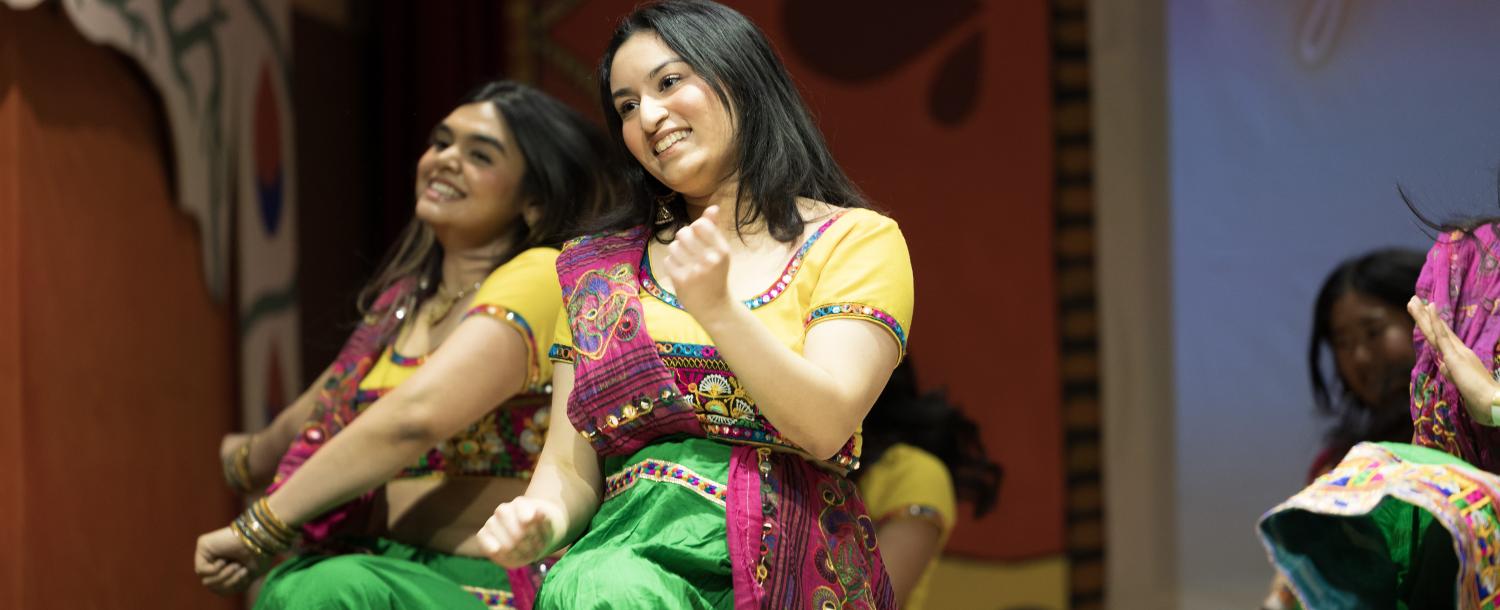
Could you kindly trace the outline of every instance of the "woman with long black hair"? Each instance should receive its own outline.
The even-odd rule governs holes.
[[[713,2],[684,0],[646,4],[620,21],[600,65],[599,82],[608,127],[622,157],[628,197],[600,234],[568,244],[557,261],[565,311],[554,346],[556,398],[547,446],[525,495],[499,506],[479,536],[491,558],[506,567],[527,564],[565,544],[573,545],[548,574],[537,605],[544,608],[894,608],[893,594],[876,546],[875,527],[847,473],[859,466],[861,423],[905,349],[914,295],[907,247],[896,222],[869,208],[836,162],[766,36],[741,14]]]
[[[479,87],[433,128],[429,144],[416,165],[413,219],[361,296],[362,321],[328,370],[265,430],[225,440],[225,470],[232,487],[248,492],[269,486],[269,492],[229,526],[200,537],[194,564],[205,585],[221,593],[241,589],[300,538],[298,551],[268,575],[256,608],[526,608],[535,592],[537,575],[522,565],[507,573],[484,559],[473,535],[496,504],[524,492],[546,434],[552,372],[546,352],[562,302],[554,270],[559,244],[578,233],[578,222],[608,204],[614,180],[604,168],[605,142],[597,128],[559,102],[525,85],[501,80]]]

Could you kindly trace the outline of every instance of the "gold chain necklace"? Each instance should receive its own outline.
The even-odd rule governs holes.
[[[466,296],[478,290],[483,281],[476,281],[472,286],[461,289],[451,294],[447,293],[441,285],[438,290],[430,300],[426,314],[427,322],[430,327],[446,317],[453,306]]]

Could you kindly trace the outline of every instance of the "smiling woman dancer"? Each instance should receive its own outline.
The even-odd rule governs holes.
[[[523,492],[538,455],[548,420],[551,366],[545,354],[562,301],[555,274],[556,246],[574,234],[575,221],[606,202],[605,140],[596,128],[558,102],[528,87],[504,81],[481,86],[436,126],[416,169],[415,217],[364,294],[366,316],[332,366],[268,428],[237,443],[227,470],[234,485],[247,490],[276,476],[270,492],[230,526],[200,537],[195,561],[205,585],[224,593],[242,587],[302,532],[305,548],[269,574],[255,608],[528,608],[536,585],[525,570],[504,571],[483,559],[473,535],[496,505]],[[384,513],[385,521],[364,525],[371,514]]]
[[[765,35],[743,16],[714,2],[674,1],[644,5],[621,21],[600,64],[599,81],[609,129],[627,158],[625,172],[631,198],[611,231],[567,244],[557,262],[566,310],[553,349],[556,391],[548,442],[526,495],[498,507],[478,537],[491,558],[504,566],[524,565],[567,543],[573,546],[546,576],[538,608],[894,608],[892,591],[876,546],[873,523],[846,473],[859,465],[860,424],[903,354],[914,297],[907,246],[895,222],[870,209],[837,165]]]

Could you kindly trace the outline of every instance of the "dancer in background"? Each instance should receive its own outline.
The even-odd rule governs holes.
[[[1407,386],[1416,355],[1411,341],[1414,322],[1405,309],[1424,263],[1423,253],[1414,250],[1393,248],[1377,250],[1343,261],[1325,278],[1315,300],[1308,352],[1308,367],[1318,413],[1335,418],[1324,436],[1324,445],[1310,466],[1304,485],[1334,467],[1355,444],[1368,441],[1408,442],[1413,437]],[[1277,577],[1262,607],[1268,610],[1296,608],[1296,598],[1282,577]],[[1332,355],[1332,371],[1325,370],[1325,354]]]
[[[235,486],[250,490],[276,475],[269,493],[227,527],[201,536],[194,562],[206,586],[222,593],[241,589],[301,534],[304,547],[268,575],[256,608],[529,608],[538,575],[519,566],[508,574],[484,559],[472,535],[496,505],[522,492],[539,456],[549,419],[551,364],[545,355],[562,302],[555,274],[556,246],[576,233],[577,222],[605,205],[612,189],[604,165],[605,141],[596,128],[562,104],[524,85],[502,81],[481,86],[436,126],[416,169],[415,216],[360,299],[365,318],[329,370],[270,426],[233,447],[226,471]],[[385,520],[369,523],[372,505]]]
[[[913,367],[909,358],[897,367],[862,427],[864,466],[853,474],[875,524],[882,554],[899,606],[906,610],[922,610],[926,605],[931,574],[955,524],[958,500],[971,502],[976,519],[993,509],[1002,477],[1002,468],[987,458],[976,424],[949,402],[942,391],[920,393]]]
[[[1413,250],[1394,248],[1373,251],[1340,263],[1325,280],[1316,299],[1307,361],[1318,412],[1335,417],[1335,422],[1325,435],[1325,446],[1311,465],[1308,481],[1332,468],[1355,443],[1370,441],[1408,442],[1412,437],[1408,384],[1416,356],[1412,343],[1413,319],[1404,309],[1417,283],[1424,261],[1423,253]],[[1324,352],[1332,354],[1333,376],[1324,372]]]

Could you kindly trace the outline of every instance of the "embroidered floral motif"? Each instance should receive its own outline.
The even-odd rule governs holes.
[[[628,341],[634,338],[641,325],[641,313],[637,304],[631,307],[637,292],[632,281],[630,265],[622,263],[605,270],[589,270],[582,275],[569,294],[566,305],[574,341],[573,350],[579,354],[597,359],[614,339]]]
[[[756,410],[735,376],[729,375],[709,374],[697,383],[688,387],[697,404],[706,412],[741,419],[754,419]]]
[[[718,354],[715,346],[657,341],[657,349],[667,367],[673,371],[679,388],[685,389],[683,396],[691,405],[705,434],[709,437],[744,444],[768,445],[806,455],[799,447],[784,438],[759,412],[753,399]],[[822,462],[844,472],[858,467],[858,437],[856,433],[835,456]]]
[[[510,467],[509,460],[502,454],[503,442],[496,430],[495,414],[492,412],[454,436],[439,443],[437,449],[447,463],[465,472],[488,471],[492,456],[500,459],[502,468]]]
[[[726,505],[727,487],[723,484],[707,479],[691,469],[676,463],[662,460],[648,459],[631,466],[607,478],[605,484],[606,491],[604,497],[606,501],[622,493],[640,481],[645,480],[675,484],[691,490],[722,507]]]
[[[535,410],[531,417],[524,419],[524,428],[520,430],[519,439],[519,447],[530,456],[539,456],[543,448],[543,443],[550,424],[550,405],[551,404],[541,406]],[[548,392],[548,399],[550,403],[550,392]]]
[[[1437,379],[1425,373],[1418,373],[1413,380],[1411,389],[1414,436],[1414,444],[1440,450],[1455,455],[1459,454],[1452,410],[1452,406],[1442,398],[1436,387]]]
[[[876,548],[875,529],[853,483],[800,457],[760,447],[747,457],[739,447],[738,474],[732,476],[733,484],[760,479],[759,507],[741,500],[740,489],[731,499],[731,539],[753,541],[756,530],[760,530],[758,555],[754,546],[735,551],[736,568],[745,570],[755,585],[752,591],[757,607],[768,609],[811,609],[864,610],[895,607],[893,593]],[[746,467],[755,467],[755,474],[745,472]]]
[[[842,477],[826,479],[818,484],[823,507],[818,517],[819,526],[827,545],[817,550],[814,555],[819,574],[829,581],[814,593],[812,608],[872,608],[876,606],[874,592],[870,589],[871,565],[870,558],[876,547],[874,522],[864,513],[852,511],[846,501],[853,493],[852,484]]]
[[[433,476],[484,476],[528,479],[537,462],[549,423],[551,395],[549,386],[545,392],[531,392],[516,396],[453,436],[440,442],[399,473],[400,478],[415,478]],[[389,390],[360,390],[355,404],[361,412]]]

